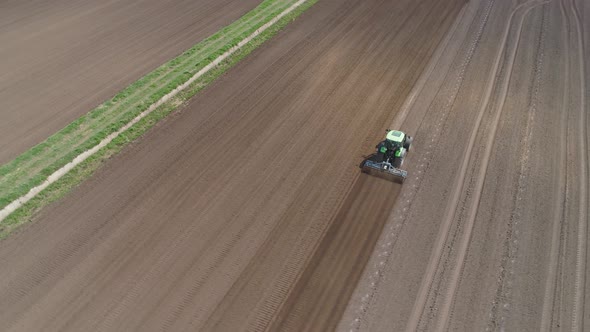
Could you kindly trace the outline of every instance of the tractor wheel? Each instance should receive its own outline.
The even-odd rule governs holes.
[[[400,168],[403,162],[403,158],[399,157],[394,157],[393,159],[392,166],[396,168]]]
[[[404,143],[404,147],[408,152],[410,149],[411,145],[413,141],[413,138],[411,136],[407,136],[407,137]]]

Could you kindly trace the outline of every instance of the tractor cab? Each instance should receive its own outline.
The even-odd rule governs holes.
[[[401,145],[404,143],[405,137],[406,136],[403,132],[396,130],[389,130],[386,135],[386,140]]]
[[[406,135],[403,132],[395,130],[391,130],[387,132],[386,137],[383,143],[387,149],[393,152],[394,151],[399,151],[400,149],[404,144],[405,139]]]

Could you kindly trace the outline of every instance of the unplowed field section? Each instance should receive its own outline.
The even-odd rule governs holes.
[[[10,0],[0,3],[0,93],[0,164],[7,162],[34,145],[42,141],[142,76],[238,18],[258,4],[260,0],[198,0],[194,1],[176,0],[159,1],[155,0],[121,1],[63,0],[47,2]]]
[[[400,189],[398,184],[359,174],[358,164],[381,137],[463,5],[463,1],[403,0],[321,0],[282,32],[140,140],[105,165],[96,175],[59,203],[46,209],[35,221],[0,243],[0,330],[71,330],[78,331],[111,330],[262,330],[273,326],[293,329],[335,327]]]

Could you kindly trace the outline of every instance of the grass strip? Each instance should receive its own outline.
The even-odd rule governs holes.
[[[82,152],[88,150],[110,134],[116,131],[163,96],[185,82],[198,71],[280,13],[296,0],[265,0],[258,6],[230,25],[186,51],[179,56],[154,70],[87,114],[74,121],[60,131],[5,165],[0,166],[0,209],[27,193],[30,189],[40,184],[50,175]]]
[[[290,22],[319,0],[308,0],[251,41],[226,59],[219,65],[195,81],[186,89],[167,102],[162,105],[115,139],[106,146],[77,166],[59,180],[51,185],[10,215],[0,223],[0,239],[4,238],[20,226],[33,220],[34,215],[43,207],[63,197],[84,180],[91,176],[105,161],[122,150],[126,145],[140,137],[161,120],[200,91],[249,54],[264,42],[273,36]],[[236,44],[251,33],[245,33],[234,39]],[[262,2],[263,4],[273,2],[272,0]],[[276,17],[282,10],[272,16]]]

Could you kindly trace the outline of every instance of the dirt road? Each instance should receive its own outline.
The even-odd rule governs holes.
[[[78,117],[86,113],[156,67],[177,55],[235,20],[258,4],[258,0],[235,1],[231,0],[212,1],[204,0],[191,1],[175,0],[161,1],[147,0],[129,1],[124,4],[118,1],[59,0],[50,2],[4,1],[0,6],[0,102],[0,164],[5,163],[64,127]]]
[[[392,119],[462,6],[462,1],[405,0],[399,1],[367,0],[322,0],[267,44],[143,138],[108,163],[97,174],[61,202],[46,209],[35,221],[0,243],[0,330],[162,330],[259,330],[274,326],[298,329],[308,323],[305,302],[315,303],[315,292],[307,288],[306,278],[325,291],[314,325],[335,326],[400,188],[397,184],[366,177],[359,178],[358,166],[363,154],[370,153]]]
[[[589,15],[589,4],[573,0],[511,2],[482,0],[471,2],[435,68],[426,79],[401,127],[416,133],[415,150],[423,154],[407,161],[414,178],[404,185],[390,219],[339,326],[340,330],[459,330],[470,331],[493,330],[523,331],[554,330],[585,330],[590,326],[587,284],[588,163],[587,51],[583,52],[590,30],[582,17]]]

